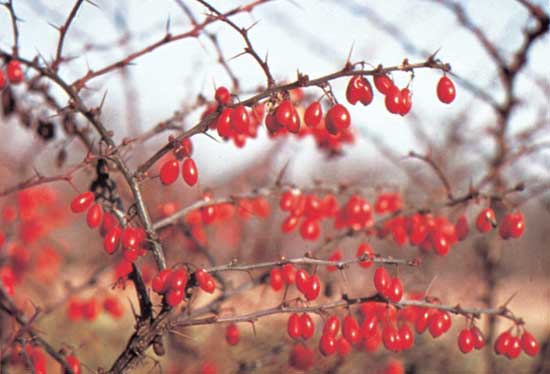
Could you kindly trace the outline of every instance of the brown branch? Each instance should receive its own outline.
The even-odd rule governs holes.
[[[68,32],[69,28],[77,13],[80,7],[84,0],[76,0],[76,1],[67,18],[64,24],[58,28],[60,34],[56,50],[56,55],[54,60],[51,65],[51,68],[55,71],[58,69],[59,65],[62,61],[62,52],[65,38]]]
[[[18,19],[18,18],[15,13],[15,11],[13,5],[13,0],[7,0],[7,2],[3,4],[7,9],[10,16],[12,28],[13,38],[13,42],[12,53],[15,58],[17,58],[18,54],[19,46],[19,32],[17,23]]]
[[[276,314],[297,313],[314,313],[322,315],[328,310],[347,307],[368,302],[384,302],[397,308],[402,308],[410,306],[442,310],[457,315],[478,318],[482,315],[490,315],[499,316],[510,320],[519,325],[524,323],[522,319],[514,316],[506,307],[494,308],[464,308],[459,305],[453,306],[417,300],[403,300],[397,303],[391,302],[379,294],[356,298],[349,298],[345,293],[340,300],[318,305],[298,307],[290,307],[284,304],[275,307],[257,311],[242,315],[230,316],[222,317],[218,316],[214,316],[203,318],[195,318],[189,317],[177,320],[171,323],[171,327],[182,327],[223,323],[254,322],[261,318]]]
[[[261,100],[271,96],[278,92],[283,92],[302,87],[306,87],[323,86],[329,81],[344,77],[355,75],[372,76],[377,74],[388,73],[394,71],[412,71],[416,69],[426,68],[439,69],[443,71],[450,71],[450,65],[429,59],[423,62],[410,64],[406,61],[399,65],[384,67],[380,66],[374,69],[366,70],[354,70],[346,67],[336,72],[325,75],[311,80],[307,75],[303,75],[293,82],[279,85],[275,85],[245,100],[240,101],[240,105],[251,106],[256,104]],[[137,168],[137,175],[145,173],[152,165],[173,148],[173,145],[179,141],[207,131],[209,124],[216,119],[219,113],[214,112],[204,118],[194,126],[177,137],[177,141],[168,143]]]
[[[64,368],[67,373],[72,373],[72,370],[67,363],[62,355],[45,340],[35,333],[31,327],[30,329],[29,321],[24,317],[24,313],[18,309],[5,292],[2,286],[0,284],[0,309],[15,319],[20,326],[22,326],[31,337],[34,342],[43,347],[48,354]]]
[[[173,35],[168,33],[162,38],[146,47],[134,52],[119,60],[96,70],[89,70],[86,75],[74,81],[70,86],[77,92],[78,92],[92,79],[128,65],[136,59],[153,51],[161,47],[176,41],[192,37],[196,37],[205,27],[221,19],[226,19],[229,17],[242,12],[248,12],[253,8],[270,0],[256,0],[246,5],[239,6],[225,13],[219,17],[210,17],[190,30],[179,34]]]
[[[195,0],[204,6],[218,17],[222,21],[228,24],[232,28],[240,34],[244,41],[246,45],[244,52],[252,56],[255,61],[256,61],[263,71],[266,77],[267,81],[267,86],[272,87],[275,83],[274,79],[270,71],[267,61],[263,60],[258,54],[252,44],[248,35],[249,29],[241,28],[210,4],[203,0]]]
[[[454,198],[452,191],[452,188],[448,179],[437,163],[433,159],[430,155],[422,155],[417,153],[411,150],[408,155],[411,158],[415,158],[425,162],[432,168],[443,185],[445,189],[448,199],[452,201]]]

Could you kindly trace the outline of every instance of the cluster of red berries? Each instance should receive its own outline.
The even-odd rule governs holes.
[[[412,96],[408,87],[400,89],[396,86],[391,78],[385,74],[374,75],[374,81],[376,89],[385,96],[385,106],[389,112],[395,114],[406,115],[410,110],[412,106]],[[373,97],[373,92],[372,87],[368,79],[362,76],[354,76],[349,81],[346,92],[346,98],[350,104],[355,105],[358,101],[365,105],[371,104]]]
[[[93,192],[89,191],[83,193],[76,196],[72,201],[70,206],[72,213],[81,213],[87,210],[86,220],[89,227],[93,229],[97,228],[102,223],[103,215],[103,209],[101,204],[95,202],[95,196]]]
[[[300,233],[303,238],[309,240],[317,240],[321,233],[321,226],[320,221],[325,218],[334,218],[334,224],[337,229],[348,228],[352,228],[358,230],[373,224],[371,208],[368,202],[364,199],[357,195],[352,195],[341,209],[334,195],[328,194],[321,198],[314,194],[303,194],[298,191],[292,190],[287,190],[281,195],[280,202],[280,208],[284,211],[289,212],[289,216],[282,222],[282,231],[286,233],[291,232],[299,224],[301,219],[303,218],[300,228]]]
[[[160,180],[165,185],[170,185],[176,181],[180,173],[180,160],[182,160],[181,174],[183,179],[188,186],[194,186],[198,180],[198,170],[195,162],[191,157],[193,149],[191,141],[189,138],[185,138],[178,146],[174,148],[173,153],[174,158],[165,161],[162,165],[160,171]]]
[[[410,245],[417,246],[424,251],[428,252],[432,250],[437,254],[443,256],[448,254],[452,246],[459,241],[456,231],[455,225],[449,221],[447,217],[443,216],[435,216],[431,214],[420,214],[416,213],[408,216],[397,216],[385,221],[382,227],[377,233],[379,238],[384,238],[390,234],[397,245],[401,246],[409,242]]]
[[[499,234],[502,239],[518,238],[522,236],[525,228],[524,218],[521,212],[517,211],[507,213],[503,218],[499,226]],[[476,221],[476,227],[480,233],[485,233],[490,231],[497,226],[496,215],[492,208],[484,208],[478,215]]]
[[[14,295],[15,291],[15,287],[16,279],[15,274],[12,268],[13,267],[11,267],[7,265],[2,265],[4,266],[0,266],[0,283],[1,285],[7,293],[9,295]]]
[[[187,213],[184,219],[194,240],[201,245],[207,245],[208,238],[205,229],[205,225],[213,225],[228,222],[233,222],[238,218],[243,220],[247,220],[253,217],[264,218],[268,217],[271,213],[271,208],[266,198],[261,196],[246,198],[240,198],[235,202],[231,202],[213,203],[193,210]],[[208,191],[203,194],[203,199],[206,203],[214,198],[212,193]]]
[[[181,267],[176,269],[165,269],[159,272],[152,280],[152,288],[156,293],[164,295],[164,299],[167,304],[172,307],[175,307],[181,303],[185,297],[186,288],[188,280],[188,275],[186,269]]]
[[[226,332],[225,336],[226,338],[226,342],[230,345],[234,346],[238,344],[240,340],[240,331],[238,327],[235,323],[230,323],[226,328]]]
[[[402,298],[404,290],[402,281],[397,277],[392,277],[387,270],[383,267],[378,267],[375,271],[373,281],[374,281],[374,285],[378,293],[394,303],[398,303]]]
[[[521,336],[514,336],[509,330],[500,334],[495,341],[494,346],[494,352],[498,355],[504,355],[510,359],[514,359],[518,357],[522,351],[531,356],[535,356],[539,350],[539,346],[538,342],[534,336],[525,329]]]
[[[0,68],[0,90],[6,87],[6,85],[8,80],[12,84],[19,84],[24,80],[24,76],[22,68],[20,62],[14,59],[8,62],[6,71],[7,73],[7,80],[6,82],[6,77],[4,71]]]
[[[470,352],[474,349],[479,350],[483,348],[486,344],[484,336],[477,326],[474,325],[469,328],[465,328],[461,330],[457,338],[457,344],[461,352],[465,354]]]
[[[284,284],[288,286],[295,284],[299,292],[303,294],[305,298],[309,301],[317,299],[320,293],[321,285],[319,277],[315,274],[310,274],[304,269],[297,269],[291,264],[284,264],[281,268],[277,267],[272,269],[270,273],[270,282],[271,288],[275,291],[282,290]]]
[[[215,120],[210,123],[209,128],[213,130],[217,130],[219,136],[226,141],[232,139],[235,145],[241,149],[246,143],[247,138],[256,138],[258,133],[258,128],[264,115],[264,105],[260,104],[253,107],[250,111],[243,105],[238,105],[234,107],[229,107],[232,103],[232,95],[226,87],[222,86],[216,89],[215,94],[215,98],[216,102],[208,106],[202,115],[202,119],[216,111],[221,112],[219,116]]]
[[[69,300],[67,307],[67,316],[72,321],[79,321],[83,319],[87,321],[95,321],[102,309],[108,314],[114,318],[117,319],[121,318],[124,314],[124,308],[119,299],[113,296],[106,296],[101,304],[97,298],[93,297],[82,300],[74,297]]]
[[[25,347],[25,351],[26,357],[30,360],[30,364],[32,364],[32,372],[36,374],[47,374],[47,357],[45,352],[41,346],[28,344]],[[9,357],[10,363],[11,365],[15,366],[19,365],[24,366],[30,370],[27,359],[23,357],[23,348],[20,344],[16,344],[13,349]],[[72,374],[80,374],[82,373],[80,361],[74,354],[69,354],[64,357],[67,366],[71,369]],[[62,369],[60,374],[67,374],[70,372]]]

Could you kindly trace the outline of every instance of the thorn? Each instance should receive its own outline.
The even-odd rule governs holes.
[[[245,49],[244,51],[228,59],[230,60],[227,61],[230,61],[248,53]]]
[[[501,307],[503,308],[507,308],[508,305],[519,292],[520,291],[515,291],[503,304]]]
[[[428,57],[428,61],[435,61],[435,58],[437,54],[438,54],[441,49],[441,48],[440,46],[437,50]]]
[[[220,144],[221,142],[210,134],[206,132],[203,133],[203,134],[216,142]]]
[[[48,25],[55,29],[59,32],[61,32],[61,28],[62,30],[61,26],[57,26],[54,24],[50,22],[48,22]]]
[[[348,66],[350,64],[351,58],[352,52],[353,54],[354,44],[356,42],[352,42],[352,44],[346,60],[346,64],[344,65]]]
[[[101,9],[101,7],[97,4],[94,2],[90,0],[86,0],[86,2],[95,7],[99,9]]]
[[[436,279],[437,279],[437,275],[435,275],[430,282],[427,287],[424,293],[424,297],[427,297],[425,296],[429,294],[428,293],[433,285]]]
[[[260,20],[258,20],[256,21],[246,29],[245,30],[246,34],[248,32],[260,22]]]
[[[168,16],[168,18],[166,22],[166,33],[167,35],[170,34],[171,20],[170,16]]]
[[[285,173],[286,173],[287,167],[288,169],[290,162],[290,158],[285,164],[279,173],[278,173],[275,184],[277,186],[281,186],[281,183]]]
[[[103,96],[99,106],[98,108],[98,112],[101,112],[101,110],[105,102],[106,97],[108,92],[108,90],[106,90]]]

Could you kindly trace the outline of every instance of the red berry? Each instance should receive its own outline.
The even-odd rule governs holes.
[[[284,211],[293,211],[296,206],[298,202],[299,196],[298,194],[291,190],[285,190],[281,195],[279,202],[280,209]]]
[[[387,296],[390,301],[394,303],[398,303],[402,298],[403,294],[403,285],[401,281],[398,277],[394,277],[391,281],[389,288],[388,294]]]
[[[348,356],[351,351],[352,347],[348,340],[341,336],[337,339],[336,343],[338,355],[342,358]]]
[[[530,333],[526,331],[524,331],[521,337],[521,346],[524,352],[528,355],[532,356],[536,356],[539,350],[539,346],[538,342],[534,336]]]
[[[369,315],[365,315],[365,319],[363,321],[361,325],[361,333],[363,337],[363,339],[367,339],[371,337],[375,334],[378,327],[378,317],[376,313],[374,313]]]
[[[339,262],[342,260],[342,252],[340,249],[336,249],[328,259],[328,261]],[[332,272],[338,270],[337,266],[330,265],[326,267],[328,272]]]
[[[443,233],[441,230],[435,229],[434,229],[431,234],[431,242],[435,251],[438,255],[444,256],[447,255],[450,250],[450,244],[447,238]]]
[[[208,293],[213,293],[215,290],[215,282],[213,276],[209,273],[204,270],[204,269],[200,269],[195,272],[195,276],[200,288],[204,291]]]
[[[302,325],[300,316],[296,313],[292,313],[289,317],[287,323],[287,332],[289,336],[293,339],[297,339],[301,337],[302,335]]]
[[[356,256],[360,258],[366,255],[366,258],[372,258],[374,257],[374,253],[371,246],[367,243],[363,243],[359,245],[359,246],[356,253]],[[359,265],[364,268],[368,268],[372,266],[373,262],[368,260],[360,261]]]
[[[283,100],[278,107],[275,112],[275,118],[279,125],[284,127],[290,130],[291,124],[291,120],[292,116],[295,111],[294,107],[290,100]]]
[[[297,111],[293,108],[293,112],[292,112],[289,125],[287,126],[287,130],[292,133],[297,134],[301,131],[300,130],[301,121]]]
[[[233,131],[231,121],[233,109],[229,108],[225,108],[222,112],[218,117],[216,123],[217,131],[220,137],[225,138],[230,138]]]
[[[65,361],[67,365],[71,370],[72,374],[81,374],[81,368],[80,361],[73,355],[69,355],[65,357]],[[64,371],[65,374],[69,374],[69,371]]]
[[[307,340],[313,336],[315,331],[315,326],[313,321],[311,317],[307,313],[303,313],[300,317],[301,333],[301,337]]]
[[[505,215],[499,227],[499,232],[500,236],[504,239],[515,238],[521,237],[524,231],[525,227],[523,215],[519,212],[513,213],[513,212]]]
[[[510,339],[510,343],[507,352],[505,353],[508,358],[510,359],[514,359],[518,357],[522,351],[521,342],[520,338],[513,336]]]
[[[471,326],[470,330],[472,334],[474,344],[474,348],[477,350],[482,349],[485,345],[485,338],[483,334],[479,329],[479,328],[475,326]]]
[[[168,305],[175,308],[176,307],[181,303],[184,297],[184,291],[181,289],[170,289],[166,294],[165,300]]]
[[[175,160],[169,160],[164,163],[161,168],[160,173],[160,178],[161,182],[165,185],[170,185],[176,181],[179,173],[179,165],[178,161],[174,159]]]
[[[346,108],[341,104],[337,104],[330,108],[326,115],[325,121],[328,132],[334,135],[339,133],[346,129],[350,126],[351,122],[350,114]]]
[[[171,275],[172,271],[171,269],[164,269],[154,276],[151,283],[153,291],[159,294],[163,294],[164,293],[169,289],[169,285],[168,281]]]
[[[335,336],[333,335],[326,335],[324,333],[319,341],[319,351],[325,356],[329,356],[335,353],[337,349],[337,345]]]
[[[249,130],[250,121],[248,113],[246,109],[243,105],[239,105],[233,109],[231,116],[231,121],[233,128],[237,133],[242,134],[247,134]]]
[[[342,327],[342,335],[347,339],[349,343],[353,345],[358,344],[361,340],[361,331],[358,323],[356,319],[351,315],[347,315],[343,320]]]
[[[308,301],[314,300],[319,296],[321,287],[320,281],[318,276],[317,275],[313,275],[309,277],[304,295]]]
[[[480,233],[484,233],[488,232],[493,229],[496,225],[496,220],[494,211],[490,208],[484,208],[478,215],[476,221],[476,227]]]
[[[466,216],[462,214],[459,218],[455,224],[455,230],[457,238],[460,242],[466,239],[469,233],[469,228]]]
[[[406,350],[411,349],[414,343],[414,336],[412,331],[408,324],[404,324],[399,328],[398,332],[400,337],[401,347],[404,350]]]
[[[122,229],[118,226],[114,226],[114,227],[110,229],[107,233],[104,238],[104,250],[109,254],[111,254],[115,252],[119,245],[122,232]]]
[[[330,335],[335,337],[338,333],[340,326],[340,322],[338,318],[338,317],[333,315],[328,318],[323,327],[323,331],[322,332],[323,335]]]
[[[464,329],[459,333],[458,338],[458,346],[461,352],[465,354],[470,352],[474,348],[475,342],[475,338],[470,329]]]
[[[320,225],[319,220],[315,219],[307,219],[305,220],[304,220],[300,227],[300,233],[302,237],[304,239],[313,241],[318,239],[320,235],[321,229]]]
[[[141,228],[126,227],[122,232],[121,239],[122,246],[126,249],[137,248],[141,246],[144,241],[146,237],[145,231]]]
[[[390,91],[394,84],[391,78],[386,75],[387,74],[384,74],[380,75],[375,75],[374,78],[374,83],[377,90],[384,95],[387,95]]]
[[[293,347],[290,353],[289,361],[289,365],[297,369],[302,370],[306,370],[310,369],[313,364],[314,359],[314,355],[312,350],[302,344],[297,344],[293,346]]]
[[[103,215],[103,209],[101,205],[99,204],[93,204],[89,209],[87,213],[87,223],[89,227],[93,229],[98,227],[101,223]]]
[[[296,280],[296,270],[293,264],[288,263],[282,266],[282,274],[284,282],[289,285],[294,284]]]
[[[392,359],[387,365],[383,373],[384,374],[405,374],[405,369],[403,364],[401,361],[393,360]]]
[[[494,344],[494,350],[497,355],[501,355],[507,353],[510,346],[512,336],[511,336],[510,332],[506,331],[505,331],[498,336]]]
[[[449,104],[455,99],[456,93],[454,85],[452,81],[448,77],[444,76],[439,80],[437,87],[437,95],[439,100],[443,103]]]
[[[103,309],[113,317],[117,319],[121,318],[124,314],[124,309],[122,304],[119,300],[119,299],[113,296],[109,296],[104,300],[103,305]]]
[[[281,269],[277,268],[273,268],[270,273],[270,283],[271,287],[274,291],[278,291],[282,289],[283,285],[283,277]]]
[[[393,325],[389,324],[384,327],[382,333],[383,343],[385,348],[390,351],[397,352],[401,350],[400,343],[400,336],[396,328]]]
[[[299,291],[303,294],[305,294],[308,289],[310,276],[307,272],[307,271],[303,269],[300,269],[296,271],[295,278],[296,286]]]
[[[168,281],[170,289],[175,289],[184,290],[187,284],[187,273],[184,268],[180,268],[178,269],[173,271]]]
[[[81,313],[84,319],[91,321],[95,320],[99,314],[99,306],[96,299],[95,298],[91,298],[81,304]]]
[[[348,84],[346,92],[346,98],[350,104],[355,105],[359,100],[363,105],[367,105],[371,103],[373,98],[372,88],[368,80],[360,75],[356,75],[351,78]]]
[[[320,124],[322,117],[323,114],[321,104],[317,101],[315,101],[310,104],[307,108],[304,114],[304,121],[307,126],[311,128],[315,128]]]
[[[281,226],[281,230],[286,233],[288,233],[294,230],[299,223],[301,218],[293,215],[289,215],[283,222]]]
[[[93,192],[88,191],[77,196],[71,201],[71,211],[74,213],[81,213],[88,209],[88,208],[93,202],[95,198],[95,196]]]
[[[198,179],[198,170],[194,161],[189,157],[188,157],[183,160],[182,167],[182,176],[187,185],[191,186],[195,185]]]
[[[402,103],[401,91],[400,91],[398,87],[394,86],[392,86],[388,93],[385,97],[385,105],[387,109],[390,113],[397,114],[399,114],[401,109]]]
[[[399,115],[403,116],[409,113],[412,107],[412,96],[410,90],[407,88],[403,88],[400,93],[401,97],[401,105],[399,111]]]
[[[446,312],[436,311],[430,318],[428,322],[430,334],[435,338],[440,336],[450,328],[450,317]]]
[[[8,79],[12,84],[16,84],[21,83],[24,79],[24,77],[22,69],[19,61],[17,60],[11,60],[8,64],[7,69],[7,73]]]
[[[383,267],[378,267],[375,272],[374,277],[374,283],[375,287],[379,294],[385,296],[389,293],[391,285],[392,279],[387,270]]]
[[[237,325],[233,323],[230,323],[226,328],[226,340],[228,344],[232,345],[236,345],[239,343],[240,339],[240,331]]]
[[[215,98],[217,102],[221,105],[224,105],[228,103],[231,98],[231,96],[230,92],[226,87],[222,86],[221,86],[216,89],[215,94]]]
[[[6,85],[6,80],[5,75],[3,71],[4,70],[0,70],[0,90],[2,90]]]

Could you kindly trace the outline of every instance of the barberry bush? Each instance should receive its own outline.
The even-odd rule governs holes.
[[[348,2],[196,1],[144,2],[62,1],[55,3],[9,0],[2,4],[0,23],[1,156],[0,245],[0,373],[270,373],[310,371],[332,373],[548,373],[550,334],[548,290],[548,151],[550,123],[548,54],[549,4],[527,0],[505,1],[498,13],[510,26],[499,35],[483,21],[484,4],[444,0],[396,6]],[[421,16],[431,22],[424,42],[406,22]],[[374,52],[385,43],[407,58]],[[157,6],[168,11],[168,18],[153,18]],[[309,28],[321,22],[323,33],[314,36]],[[333,68],[308,71],[301,65]],[[299,53],[311,48],[308,62]],[[277,68],[291,63],[293,71]]]

